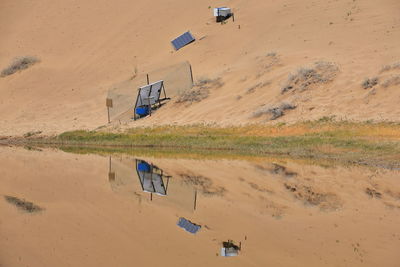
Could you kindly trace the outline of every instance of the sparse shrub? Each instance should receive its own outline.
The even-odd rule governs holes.
[[[37,135],[41,134],[43,132],[41,131],[31,131],[26,133],[22,136],[25,138],[31,137]]]
[[[256,76],[256,79],[260,78],[262,76],[266,73],[270,71],[276,66],[280,65],[280,59],[279,55],[275,52],[268,52],[264,57],[260,57],[259,59],[262,64],[262,67],[260,71]]]
[[[43,208],[29,201],[12,196],[6,196],[8,195],[4,196],[4,197],[7,202],[26,212],[30,213],[39,212],[43,210]]]
[[[382,67],[381,72],[391,71],[392,70],[396,69],[400,69],[400,62],[396,63],[394,63],[390,65],[386,65]]]
[[[378,84],[379,80],[378,77],[373,77],[375,78],[367,78],[363,81],[362,86],[362,88],[367,89],[371,88]]]
[[[268,81],[264,82],[261,82],[253,86],[246,89],[246,93],[248,94],[253,93],[256,89],[265,87],[266,86],[270,84],[270,82]]]
[[[206,78],[201,78],[194,84],[193,88],[184,91],[179,97],[176,102],[177,103],[188,103],[199,102],[207,98],[210,92],[210,89],[216,89],[221,87],[225,84],[221,81],[221,78],[212,79]]]
[[[382,86],[386,88],[392,86],[400,85],[400,77],[399,75],[397,76],[393,76],[389,78],[382,83]]]
[[[3,77],[14,74],[15,73],[24,69],[26,69],[31,66],[40,61],[38,58],[31,56],[25,56],[23,57],[19,57],[14,59],[14,60],[7,68],[3,69],[0,75],[0,77]]]
[[[285,115],[285,111],[288,110],[295,109],[296,107],[295,105],[288,103],[283,103],[279,105],[278,106],[272,107],[263,108],[253,113],[253,117],[259,117],[265,115],[270,115],[270,120],[274,120]]]
[[[303,91],[307,89],[313,85],[327,83],[333,81],[337,74],[339,69],[334,63],[328,62],[321,61],[314,63],[314,68],[301,68],[294,74],[290,74],[287,81],[285,86],[281,88],[281,93],[283,94],[289,91],[294,91],[296,90]]]
[[[334,115],[332,116],[324,116],[318,119],[317,121],[321,123],[327,123],[335,121],[335,117]]]

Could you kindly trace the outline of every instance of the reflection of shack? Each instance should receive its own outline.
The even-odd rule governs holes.
[[[241,245],[238,246],[234,244],[232,240],[228,240],[227,242],[223,242],[222,245],[221,252],[221,256],[227,257],[238,256],[238,253],[241,249]]]
[[[170,176],[163,175],[163,171],[154,165],[142,160],[136,160],[136,169],[143,192],[154,193],[163,196],[167,195],[167,190]],[[166,183],[165,185],[163,178],[166,177]]]
[[[216,22],[222,22],[226,20],[232,16],[233,16],[233,14],[230,8],[226,7],[216,7],[218,8],[214,8],[214,15],[216,18]]]

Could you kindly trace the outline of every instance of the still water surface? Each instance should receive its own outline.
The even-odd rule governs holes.
[[[266,266],[400,266],[400,172],[366,167],[313,165],[287,160],[258,159],[246,160],[170,158],[118,155],[83,155],[68,153],[54,149],[29,150],[15,147],[0,147],[0,266]],[[230,248],[226,251],[238,256],[223,257],[223,242],[230,241]]]

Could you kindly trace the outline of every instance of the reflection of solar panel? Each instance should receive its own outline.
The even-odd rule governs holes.
[[[186,219],[181,217],[178,222],[177,225],[180,227],[193,234],[197,233],[200,229],[202,227],[191,222]]]
[[[179,50],[181,48],[194,41],[196,40],[190,32],[187,32],[183,34],[175,39],[171,42],[175,49],[175,50]]]
[[[163,181],[163,175],[162,170],[158,169],[156,166],[148,164],[147,162],[140,160],[136,160],[136,168],[137,172],[142,188],[143,191],[151,193],[155,193],[159,195],[165,196],[167,193],[167,189]],[[167,181],[167,185],[168,187],[168,183]]]

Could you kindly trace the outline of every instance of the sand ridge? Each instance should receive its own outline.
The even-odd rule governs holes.
[[[215,23],[212,13],[213,3],[204,0],[192,2],[177,0],[165,2],[119,1],[42,1],[38,3],[25,0],[16,2],[7,0],[0,3],[0,68],[5,68],[15,57],[29,55],[38,57],[41,61],[28,69],[0,79],[0,135],[21,135],[30,131],[41,131],[45,134],[52,134],[74,129],[93,129],[108,122],[104,98],[113,84],[129,79],[136,70],[141,74],[187,60],[192,64],[195,80],[204,77],[212,79],[220,78],[224,85],[219,88],[211,88],[209,97],[202,101],[188,106],[170,102],[151,117],[126,125],[132,127],[139,125],[211,123],[224,126],[251,123],[270,123],[268,115],[253,119],[252,114],[259,109],[273,107],[284,102],[294,103],[298,108],[286,112],[278,121],[292,122],[331,116],[341,119],[352,120],[399,121],[400,113],[398,106],[400,95],[398,79],[400,71],[395,68],[381,74],[382,67],[400,62],[399,34],[400,22],[398,18],[399,2],[395,0],[375,1],[371,0],[305,1],[247,1],[241,0],[219,1],[217,5],[227,5],[233,8],[236,22],[229,21],[223,25]],[[339,72],[333,81],[314,85],[307,90],[282,94],[281,90],[287,82],[288,76],[303,68],[310,68],[318,61],[332,62],[338,66]],[[173,51],[170,40],[188,30],[194,34],[198,41],[178,51]],[[363,89],[361,85],[365,79],[379,77],[379,83],[372,88]]]

